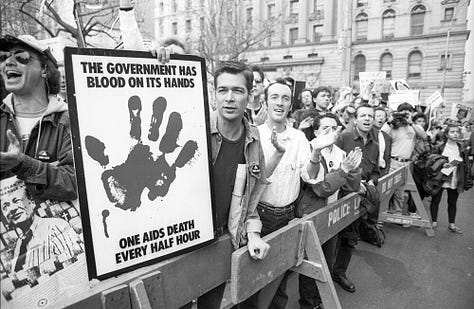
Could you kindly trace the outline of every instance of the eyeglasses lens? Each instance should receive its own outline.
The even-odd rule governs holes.
[[[28,52],[24,50],[18,50],[14,51],[0,51],[0,63],[2,63],[12,56],[14,56],[15,60],[20,63],[24,65],[28,64],[29,61],[31,57],[29,53],[30,52]]]

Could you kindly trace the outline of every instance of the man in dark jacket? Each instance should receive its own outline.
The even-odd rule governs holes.
[[[60,74],[58,70],[56,61],[49,49],[31,36],[25,35],[16,38],[8,35],[0,38],[1,53],[0,62],[0,73],[6,88],[9,93],[0,106],[0,131],[1,136],[0,149],[1,179],[15,176],[25,182],[28,192],[34,199],[42,201],[48,199],[65,201],[77,198],[75,173],[73,162],[67,109],[67,105],[58,95],[60,88]]]

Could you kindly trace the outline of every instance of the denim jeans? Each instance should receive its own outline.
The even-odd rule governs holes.
[[[294,217],[294,207],[285,206],[284,210],[259,204],[257,208],[262,224],[262,230],[261,235],[262,237],[287,225]],[[286,287],[288,271],[284,276],[268,309],[284,309],[288,301],[288,296],[286,292]],[[259,292],[257,292],[239,305],[239,308],[258,308],[258,296]]]

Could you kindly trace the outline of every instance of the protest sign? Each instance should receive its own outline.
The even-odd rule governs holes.
[[[51,200],[41,201],[34,200],[27,192],[25,182],[14,176],[0,180],[1,216],[1,237],[0,262],[1,284],[1,308],[42,308],[47,307],[54,308],[56,303],[64,297],[71,296],[85,290],[89,284],[82,232],[81,219],[77,201],[55,201]]]
[[[89,276],[102,279],[146,265],[206,245],[214,240],[213,207],[211,195],[210,176],[211,168],[208,119],[209,115],[206,86],[205,62],[201,57],[185,55],[172,55],[168,64],[159,63],[149,52],[65,48],[65,63],[75,162],[78,179],[79,199],[83,216],[85,242]]]
[[[379,71],[377,72],[359,72],[360,93],[363,94],[367,91],[367,87],[372,87],[370,91],[378,96],[384,91],[386,76],[386,72],[384,71]]]
[[[436,91],[425,100],[425,105],[434,109],[437,108],[441,107],[444,100],[443,99],[439,90],[437,91]]]
[[[419,104],[419,90],[403,90],[393,94],[389,95],[389,100],[388,104],[389,106],[392,110],[396,110],[400,104],[404,103],[408,103],[412,105],[414,107]]]
[[[472,116],[472,108],[462,104],[458,103],[453,103],[452,106],[451,114],[450,118],[454,120],[459,121],[461,124],[465,122],[470,120]]]
[[[399,91],[410,90],[411,88],[408,84],[405,79],[399,79],[395,80],[391,80],[390,83],[395,93],[396,93]]]

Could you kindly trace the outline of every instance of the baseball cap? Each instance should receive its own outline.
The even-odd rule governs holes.
[[[30,35],[22,35],[15,37],[10,35],[0,36],[0,50],[4,50],[16,45],[25,46],[30,48],[34,50],[40,54],[45,56],[47,60],[51,61],[55,68],[58,68],[57,62],[51,51],[51,49],[45,44]]]

